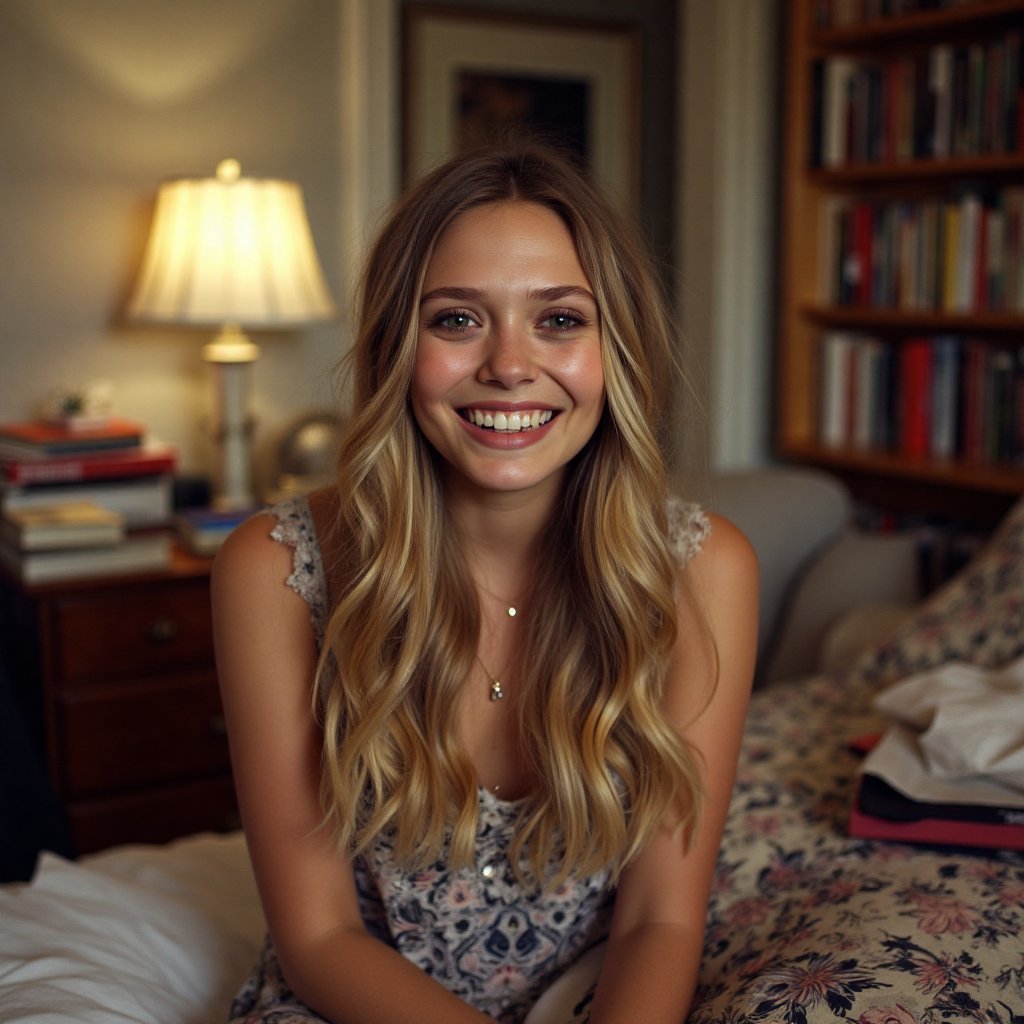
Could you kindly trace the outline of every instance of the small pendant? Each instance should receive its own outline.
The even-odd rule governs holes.
[[[503,699],[504,695],[500,681],[492,678],[489,697],[492,702]]]
[[[515,606],[509,606],[507,609],[507,613],[509,617],[513,617],[514,618],[517,614],[517,610]]]

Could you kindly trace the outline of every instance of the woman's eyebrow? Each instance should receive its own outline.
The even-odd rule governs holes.
[[[531,290],[528,294],[530,300],[555,301],[571,297],[580,297],[596,303],[596,299],[589,289],[576,285],[560,285]],[[451,299],[463,301],[473,301],[483,297],[484,293],[481,289],[457,286],[441,286],[423,294],[420,300],[421,304],[437,299]]]
[[[583,298],[596,303],[595,297],[590,290],[578,285],[566,285],[562,286],[553,286],[535,290],[530,292],[530,298],[546,301],[557,301],[565,298],[576,297]]]
[[[431,300],[440,298],[470,301],[483,297],[483,293],[480,289],[454,286],[442,286],[422,294],[420,301],[421,305]]]

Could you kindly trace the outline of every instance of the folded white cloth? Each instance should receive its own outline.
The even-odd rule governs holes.
[[[939,781],[986,780],[1024,792],[1024,657],[999,669],[985,669],[957,662],[911,677],[883,691],[875,700],[876,708],[914,733],[923,765],[928,774]]]
[[[0,886],[0,1019],[25,1024],[188,1024],[226,1019],[230,1002],[254,964],[266,929],[242,833],[227,836],[197,835],[163,846],[124,846],[71,863],[49,853],[42,855],[32,883]]]
[[[890,728],[862,762],[861,771],[882,779],[899,792],[913,800],[934,804],[954,804],[1024,810],[1024,791],[981,776],[953,780],[938,778],[930,773],[922,756],[917,734],[905,726],[897,724]]]

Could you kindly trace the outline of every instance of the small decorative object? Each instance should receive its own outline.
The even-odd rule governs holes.
[[[336,472],[336,462],[342,421],[335,413],[314,411],[303,415],[286,430],[278,445],[273,484],[278,498],[307,493],[332,481]]]
[[[106,380],[95,380],[72,386],[59,386],[52,389],[43,404],[41,413],[44,420],[69,430],[92,430],[105,427],[110,421],[113,405],[111,383]]]

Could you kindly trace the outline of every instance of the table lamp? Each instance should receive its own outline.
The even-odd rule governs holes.
[[[215,486],[214,506],[224,509],[243,508],[253,503],[249,445],[252,423],[248,410],[249,369],[260,356],[260,349],[242,329],[291,327],[330,319],[335,314],[312,239],[301,189],[294,181],[242,178],[237,160],[223,160],[213,178],[169,180],[161,186],[140,273],[126,311],[130,319],[143,322],[216,327],[220,332],[202,348],[202,356],[214,368],[216,404],[214,431],[219,451],[219,472]]]

